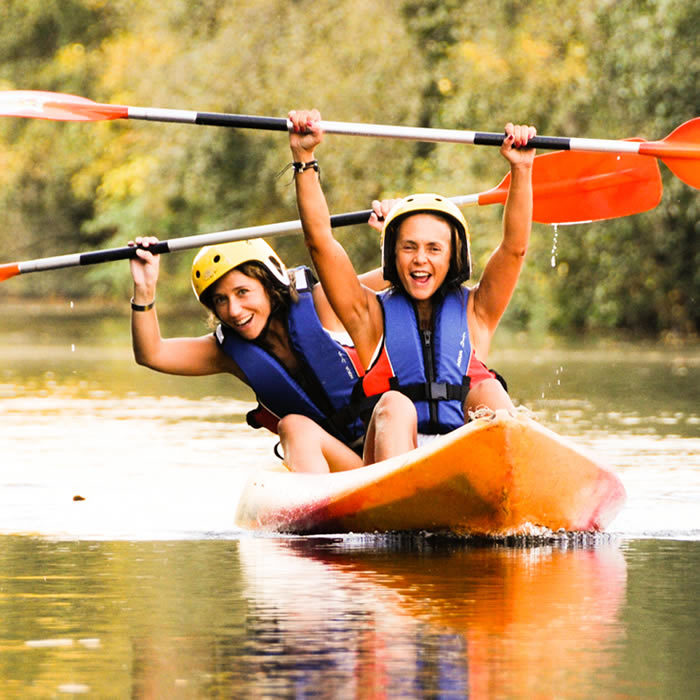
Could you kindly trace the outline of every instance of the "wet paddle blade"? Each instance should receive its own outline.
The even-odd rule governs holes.
[[[5,91],[0,93],[0,116],[10,116],[65,121],[91,121],[115,119],[128,117],[128,108],[123,106],[100,104],[86,98],[60,93],[37,91]]]
[[[662,185],[657,160],[640,155],[590,152],[559,151],[535,157],[533,167],[533,220],[540,223],[555,224],[567,224],[616,218],[636,214],[652,209],[658,205],[662,196]],[[479,196],[479,204],[504,203],[510,183],[510,173],[497,187]]]

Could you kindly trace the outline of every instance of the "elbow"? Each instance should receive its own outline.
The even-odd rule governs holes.
[[[139,366],[149,367],[150,369],[150,365],[147,359],[147,358],[136,352],[134,352],[134,357],[136,364],[141,365]]]
[[[316,258],[320,255],[320,251],[318,243],[312,236],[305,234],[304,238],[305,244],[310,255],[315,262]]]
[[[525,257],[528,251],[528,244],[524,243],[520,245],[510,243],[503,246],[506,253],[518,261],[522,261]]]
[[[149,354],[144,352],[138,348],[134,346],[133,351],[134,359],[137,364],[141,366],[146,367],[150,369],[156,369],[155,364]]]
[[[327,236],[315,235],[305,235],[305,243],[310,256],[317,269],[325,263],[336,258],[338,245],[330,232]]]
[[[515,249],[512,253],[516,258],[520,260],[524,259],[528,251],[528,247],[526,244],[525,246],[519,247]]]
[[[312,256],[321,254],[324,248],[328,246],[330,242],[334,241],[330,228],[326,229],[320,226],[315,225],[309,226],[305,225],[303,228],[304,240],[307,249]]]

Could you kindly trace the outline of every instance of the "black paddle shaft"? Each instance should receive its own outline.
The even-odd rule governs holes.
[[[87,265],[134,258],[138,249],[142,249],[147,250],[154,254],[169,253],[170,249],[168,241],[162,241],[146,246],[139,245],[133,246],[128,246],[83,253],[80,256],[80,265]]]

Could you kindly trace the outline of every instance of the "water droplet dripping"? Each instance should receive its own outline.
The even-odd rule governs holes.
[[[556,256],[558,241],[558,224],[554,223],[553,226],[553,241],[551,253],[551,266],[552,268],[556,267]]]

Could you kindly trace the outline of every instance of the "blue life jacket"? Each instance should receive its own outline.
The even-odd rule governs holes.
[[[434,310],[433,330],[420,330],[416,310],[411,300],[401,291],[389,290],[378,295],[384,311],[384,349],[389,361],[375,364],[383,372],[389,371],[388,386],[407,395],[414,403],[417,410],[419,432],[435,434],[449,432],[464,424],[464,402],[469,390],[467,372],[471,354],[471,346],[467,318],[468,289],[461,287],[447,293]],[[362,380],[369,387],[373,382],[371,368]]]
[[[289,414],[300,414],[310,418],[348,445],[364,434],[364,427],[354,411],[349,407],[352,390],[359,376],[346,347],[335,341],[323,327],[316,312],[312,296],[312,278],[308,268],[296,268],[289,273],[294,274],[299,300],[289,308],[288,329],[291,344],[300,361],[301,382],[295,379],[277,359],[255,342],[246,340],[232,329],[222,324],[217,327],[215,335],[220,347],[242,370],[262,407],[279,419]],[[247,420],[253,427],[270,426],[264,421],[255,421],[252,411]]]

